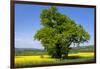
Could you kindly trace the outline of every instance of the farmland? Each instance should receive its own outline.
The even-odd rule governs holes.
[[[43,50],[34,50],[36,49],[32,50],[33,49],[29,50],[31,49],[25,50],[27,49],[20,50],[16,50],[16,52],[15,56],[16,54],[15,59],[15,65],[16,67],[25,66],[32,65],[45,64],[49,64],[64,63],[69,63],[78,62],[82,62],[93,61],[94,59],[94,51],[93,46],[89,46],[85,47],[73,48],[70,52],[68,56],[70,56],[68,58],[63,60],[61,59],[50,58],[52,57],[48,55],[48,53]]]

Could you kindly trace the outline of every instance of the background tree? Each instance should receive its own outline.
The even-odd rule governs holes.
[[[66,57],[66,58],[68,57],[68,53],[71,48],[70,49],[71,44],[75,44],[73,43],[77,44],[77,46],[81,43],[83,43],[89,40],[90,38],[90,36],[88,32],[86,32],[82,25],[79,25],[72,20],[67,16],[59,12],[58,12],[57,8],[53,6],[54,7],[50,7],[52,8],[42,10],[40,17],[41,19],[41,24],[43,27],[39,30],[37,32],[34,37],[36,39],[40,41],[41,41],[41,42],[45,49],[48,53],[50,55],[54,58],[62,58]]]

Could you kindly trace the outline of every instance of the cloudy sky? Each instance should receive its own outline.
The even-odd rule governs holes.
[[[23,4],[15,4],[15,47],[18,48],[35,48],[42,49],[43,47],[41,43],[42,42],[40,42],[36,40],[35,41],[33,36],[35,35],[36,31],[40,29],[42,26],[40,24],[40,16],[41,10],[49,8],[50,6],[37,5]],[[88,33],[89,31],[89,33],[91,37],[90,41],[87,43],[85,43],[85,45],[89,44],[88,45],[94,44],[94,8],[86,8],[70,7],[65,7],[57,6],[59,12],[60,12],[68,16],[72,19],[77,23],[83,25],[83,26]]]

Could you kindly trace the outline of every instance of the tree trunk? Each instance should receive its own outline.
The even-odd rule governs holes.
[[[66,54],[66,60],[68,57],[69,49]]]
[[[61,58],[62,54],[61,53],[61,49],[59,44],[57,44],[56,47],[56,53],[55,57],[57,58]]]
[[[64,54],[63,54],[62,58],[65,59],[69,58],[68,57],[69,50],[66,50],[68,51]]]

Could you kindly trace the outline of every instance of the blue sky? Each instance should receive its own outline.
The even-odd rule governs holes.
[[[18,48],[35,48],[42,49],[43,47],[41,43],[42,42],[40,42],[36,40],[34,40],[33,36],[35,35],[36,31],[38,31],[42,26],[40,24],[40,16],[41,10],[46,9],[51,7],[49,6],[38,5],[22,4],[15,4],[15,47]],[[78,24],[81,24],[85,29],[90,34],[91,38],[89,42],[84,44],[85,45],[89,45],[94,44],[94,8],[85,8],[71,7],[57,6],[59,12],[60,12],[68,16]]]

